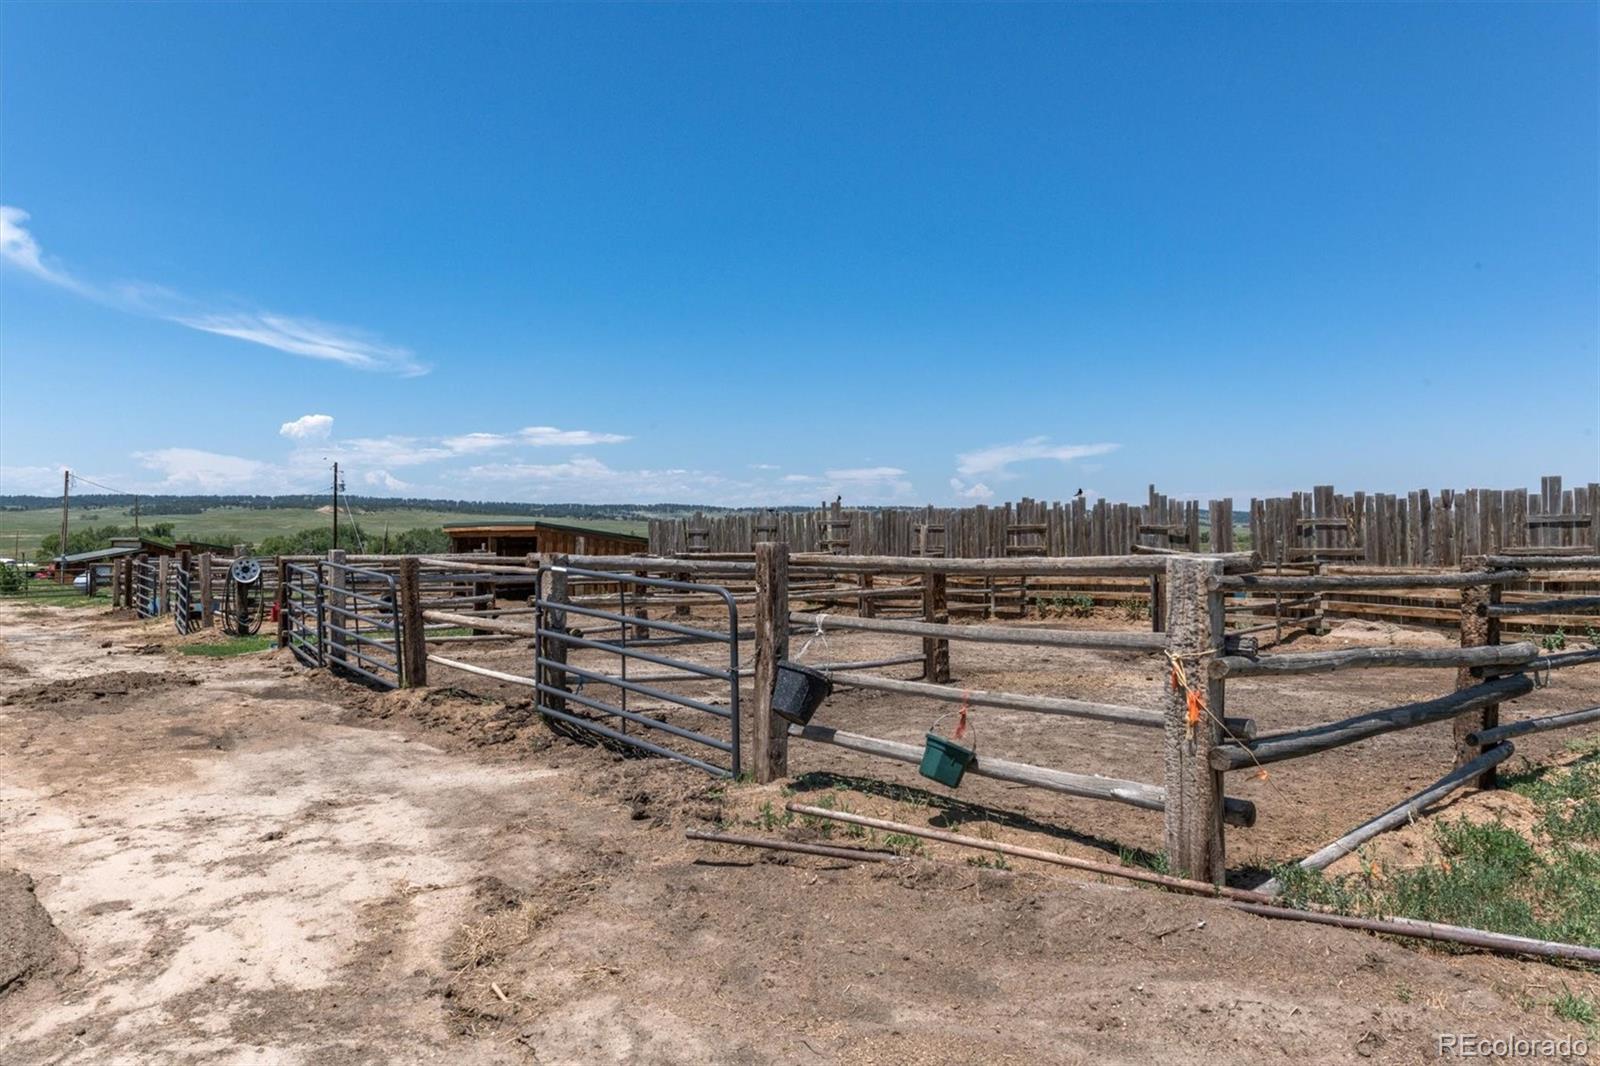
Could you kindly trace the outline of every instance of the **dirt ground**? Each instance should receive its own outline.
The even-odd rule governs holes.
[[[795,745],[791,788],[729,784],[663,760],[630,759],[553,736],[533,714],[525,691],[439,670],[433,690],[380,695],[302,668],[282,652],[217,659],[178,655],[169,623],[0,603],[0,1063],[772,1062],[817,1063],[1120,1062],[1433,1061],[1436,1033],[1554,1037],[1576,1033],[1547,1007],[1561,990],[1600,994],[1600,977],[1575,970],[1474,954],[1450,955],[1359,934],[1250,917],[1213,902],[1102,882],[1021,861],[1006,871],[968,865],[969,852],[934,844],[912,863],[885,866],[748,851],[684,840],[683,829],[772,822],[789,796],[1096,857],[1159,845],[1159,816],[974,779],[952,794],[900,766],[814,745]],[[1262,782],[1237,774],[1229,790],[1258,802],[1259,825],[1228,834],[1235,881],[1313,849],[1439,775],[1449,761],[1448,726],[1402,732],[1282,767]],[[1157,734],[987,709],[973,716],[981,751],[1073,770],[1159,781]],[[1152,661],[1120,654],[956,648],[959,684],[1149,704],[1163,682]],[[1229,684],[1229,711],[1274,730],[1442,693],[1453,680],[1441,671],[1375,671]],[[846,729],[915,742],[946,707],[842,689],[817,720]],[[1571,670],[1517,704],[1519,714],[1600,703],[1596,671]],[[905,650],[905,642],[833,637],[810,658],[867,658]],[[1360,627],[1297,645],[1443,640],[1402,630]],[[522,642],[459,653],[475,662],[528,666]],[[1571,736],[1519,741],[1521,754],[1547,759]],[[1444,807],[1452,814],[1495,799],[1469,796]]]

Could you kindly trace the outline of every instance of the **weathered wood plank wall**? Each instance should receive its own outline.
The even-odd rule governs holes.
[[[1418,490],[1403,494],[1336,491],[1329,485],[1279,498],[1251,499],[1248,508],[1248,542],[1269,562],[1323,561],[1384,566],[1457,566],[1462,558],[1497,550],[1532,547],[1581,548],[1600,552],[1600,482],[1563,490],[1560,476],[1547,476],[1537,492],[1523,489]],[[845,509],[839,514],[849,527],[837,528],[831,509],[703,515],[685,519],[652,519],[649,524],[650,551],[659,555],[695,551],[747,553],[759,539],[787,542],[794,552],[822,551],[830,531],[854,555],[916,555],[922,526],[942,528],[928,539],[951,557],[1003,557],[1009,544],[1039,544],[1035,533],[1014,528],[1042,526],[1043,553],[1050,556],[1121,555],[1135,544],[1180,550],[1209,550],[1214,538],[1202,526],[1200,501],[1170,498],[1151,486],[1144,504],[1024,499],[1010,503],[959,508]],[[1214,537],[1221,550],[1232,550],[1234,500],[1207,501],[1208,520],[1227,516],[1228,526]]]

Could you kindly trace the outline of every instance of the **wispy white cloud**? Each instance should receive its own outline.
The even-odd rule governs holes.
[[[304,317],[254,310],[228,310],[208,307],[162,286],[140,282],[91,284],[46,261],[42,248],[26,225],[31,216],[19,207],[0,205],[0,261],[22,270],[46,282],[121,311],[169,321],[202,332],[238,339],[294,355],[334,362],[357,369],[397,373],[408,377],[423,374],[428,370],[409,349],[381,341],[365,332]]]
[[[482,432],[472,432],[465,434],[443,438],[441,443],[452,452],[456,454],[472,454],[509,446],[514,442],[514,438],[505,434]]]
[[[246,341],[287,353],[334,362],[357,369],[394,372],[406,376],[416,376],[427,373],[428,368],[417,362],[409,349],[382,343],[358,331],[309,319],[262,312],[208,313],[197,314],[169,314],[161,317],[196,330]]]
[[[187,492],[210,493],[237,491],[240,486],[279,487],[283,483],[273,465],[259,460],[190,448],[175,447],[135,453],[134,458],[160,477],[159,488],[177,493]]]
[[[956,497],[974,501],[983,501],[993,498],[995,492],[982,482],[978,482],[968,485],[959,478],[952,477],[949,481],[950,488]]]
[[[374,470],[366,473],[363,478],[365,484],[383,489],[392,492],[396,492],[411,488],[408,483],[397,478],[385,470]]]
[[[47,282],[76,291],[80,290],[80,284],[63,271],[49,266],[44,262],[42,250],[25,224],[31,217],[27,212],[12,206],[0,205],[0,258],[9,263]]]
[[[63,466],[31,465],[0,465],[0,495],[13,495],[34,494],[43,495],[58,494],[61,490]]]
[[[281,436],[297,440],[323,439],[330,435],[334,421],[333,417],[325,414],[308,414],[281,425],[279,432]]]
[[[1050,443],[1047,437],[1037,436],[1017,443],[995,445],[957,455],[957,473],[965,478],[984,476],[1003,479],[1015,476],[1009,468],[1014,464],[1029,461],[1048,460],[1066,463],[1085,458],[1107,454],[1121,447],[1115,443],[1075,444],[1056,445]]]
[[[827,469],[821,474],[795,473],[784,475],[778,479],[779,484],[798,488],[805,485],[808,497],[815,495],[833,495],[844,496],[854,503],[890,502],[907,497],[912,493],[913,487],[905,470],[890,466]],[[780,495],[768,502],[781,503],[795,502],[792,496]]]
[[[632,439],[627,435],[586,430],[564,430],[547,425],[522,428],[517,435],[521,443],[536,447],[551,446],[566,446],[585,447],[597,445],[622,443]]]

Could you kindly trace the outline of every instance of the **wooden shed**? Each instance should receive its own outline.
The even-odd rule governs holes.
[[[549,553],[579,555],[617,555],[645,553],[648,549],[648,538],[572,523],[542,520],[527,522],[482,522],[445,525],[444,530],[451,540],[451,553],[486,552],[493,555],[516,556],[531,553]]]

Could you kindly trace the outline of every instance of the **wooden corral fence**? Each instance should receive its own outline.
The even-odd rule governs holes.
[[[791,641],[830,632],[866,632],[907,639],[907,651],[873,660],[817,664],[838,687],[891,692],[910,699],[1029,712],[1159,733],[1164,767],[1160,782],[1103,777],[1093,766],[1053,767],[978,755],[966,772],[1069,795],[1163,811],[1166,851],[1174,872],[1220,883],[1226,868],[1225,827],[1248,828],[1257,817],[1253,803],[1225,796],[1228,775],[1308,757],[1386,733],[1450,719],[1455,725],[1444,777],[1303,860],[1317,869],[1460,787],[1490,785],[1516,734],[1600,722],[1600,707],[1502,723],[1501,710],[1561,669],[1600,662],[1597,648],[1542,654],[1535,642],[1502,640],[1506,623],[1543,612],[1600,612],[1600,595],[1534,598],[1518,589],[1564,576],[1593,576],[1600,556],[1495,554],[1467,560],[1453,572],[1324,575],[1267,573],[1254,553],[1129,555],[1074,559],[1031,557],[972,559],[791,553],[782,543],[766,542],[747,558],[569,557],[360,559],[395,574],[401,683],[427,685],[431,670],[449,670],[527,688],[551,726],[570,736],[662,754],[720,775],[750,771],[763,783],[787,777],[791,744],[813,744],[906,764],[920,761],[921,748],[830,725],[826,702],[806,726],[793,725],[772,709],[777,667],[791,658]],[[1229,633],[1230,607],[1361,590],[1390,592],[1418,587],[1457,591],[1458,647],[1426,649],[1384,647],[1262,654],[1251,635]],[[1110,651],[1151,656],[1171,682],[1153,706],[1110,704],[1071,696],[966,690],[950,684],[951,642]],[[1164,616],[1161,632],[951,622],[948,589],[958,579],[1144,580],[1162,578]],[[1307,728],[1273,731],[1228,707],[1227,680],[1238,677],[1287,678],[1312,671],[1455,668],[1457,683],[1437,696]],[[528,648],[527,669],[472,663],[473,645],[505,642]],[[917,680],[886,676],[885,667],[916,665]],[[695,648],[712,649],[712,660],[692,657]]]
[[[1509,631],[1531,619],[1594,619],[1600,595],[1569,590],[1595,581],[1600,552],[1506,550],[1465,558],[1452,569],[1317,572],[1315,564],[1266,566],[1254,552],[1206,554],[1159,548],[1124,555],[1067,557],[1021,554],[991,558],[850,555],[793,551],[783,542],[762,541],[753,552],[678,556],[345,556],[279,558],[273,567],[280,642],[303,663],[379,687],[427,685],[432,673],[449,670],[527,689],[550,727],[569,737],[672,758],[712,773],[774,781],[788,776],[790,746],[801,743],[901,763],[919,763],[921,748],[830,724],[826,701],[806,725],[793,725],[773,709],[779,665],[801,656],[790,643],[836,632],[863,632],[906,640],[906,649],[867,660],[809,663],[839,687],[879,691],[938,704],[990,707],[1158,733],[1164,768],[1158,782],[1099,775],[1095,766],[1046,766],[978,755],[965,772],[1059,793],[1162,812],[1170,868],[1179,875],[1221,883],[1226,869],[1225,827],[1248,828],[1257,817],[1253,803],[1226,796],[1228,777],[1432,722],[1454,722],[1445,776],[1303,860],[1318,869],[1459,787],[1490,787],[1517,734],[1600,723],[1600,708],[1576,707],[1558,714],[1501,721],[1502,709],[1565,669],[1600,662],[1600,648],[1546,649]],[[1148,656],[1167,683],[1151,705],[1111,704],[1072,695],[967,690],[951,684],[953,644],[1076,649]],[[1228,706],[1228,680],[1291,678],[1308,672],[1453,667],[1456,683],[1437,696],[1310,727],[1276,730]],[[1328,651],[1259,650],[1264,626],[1310,625],[1336,596],[1416,594],[1451,595],[1458,646],[1428,649],[1359,647]],[[1035,590],[1061,583],[1125,582],[1118,595],[1157,585],[1158,627],[1105,629],[1088,617],[1048,626],[1015,624],[987,605],[984,621],[953,622],[955,589],[983,593],[1006,581]],[[169,590],[179,569],[203,604],[212,599],[220,561],[179,556],[166,563],[130,561],[116,582],[121,602],[138,604],[150,589]],[[471,661],[478,647],[509,647],[523,666]],[[910,666],[915,678],[888,676],[885,669]],[[196,626],[213,620],[201,606],[190,613]]]

